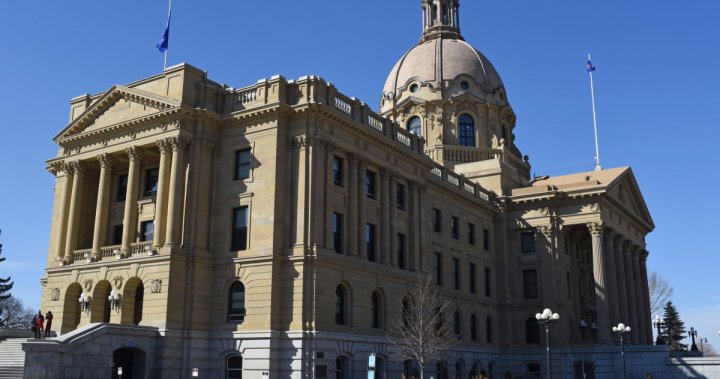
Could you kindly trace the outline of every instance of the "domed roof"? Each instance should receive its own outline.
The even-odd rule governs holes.
[[[434,38],[423,42],[409,50],[395,65],[387,79],[384,87],[383,94],[393,93],[397,95],[400,89],[404,89],[410,82],[415,80],[425,83],[439,83],[445,80],[453,80],[462,75],[466,75],[472,78],[485,92],[491,92],[498,89],[505,89],[497,72],[487,58],[470,45],[461,39]]]

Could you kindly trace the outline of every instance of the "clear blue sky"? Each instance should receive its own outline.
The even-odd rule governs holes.
[[[593,1],[559,0],[462,0],[462,35],[492,61],[505,83],[510,101],[518,117],[517,143],[531,158],[534,173],[555,175],[591,169],[594,153],[588,79],[584,69],[586,53],[592,52],[596,73],[601,150],[604,167],[632,165],[657,227],[648,239],[649,266],[675,285],[675,301],[687,326],[695,326],[720,349],[720,303],[718,229],[714,216],[720,212],[716,198],[719,187],[716,146],[720,145],[720,1],[620,0]],[[52,176],[45,171],[44,161],[57,153],[51,139],[67,125],[69,98],[85,93],[95,93],[161,72],[162,55],[154,49],[164,27],[167,9],[166,1],[28,0],[0,3],[0,72],[3,76],[0,94],[0,236],[7,261],[0,265],[0,276],[12,275],[15,280],[14,294],[34,307],[38,306],[48,238],[53,186]],[[397,59],[420,38],[420,0],[196,1],[175,0],[171,38],[170,64],[185,61],[208,71],[212,79],[238,88],[278,73],[290,79],[308,74],[319,75],[334,83],[343,93],[360,98],[376,109],[385,78]]]

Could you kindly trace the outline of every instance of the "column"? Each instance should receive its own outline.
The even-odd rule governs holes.
[[[367,223],[367,196],[364,185],[365,181],[367,166],[367,160],[363,157],[359,157],[358,162],[358,170],[357,174],[358,178],[358,183],[361,183],[357,198],[358,210],[358,216],[357,221],[359,230],[364,231],[365,226]],[[367,258],[367,246],[365,242],[364,233],[360,233],[357,240],[358,252],[358,256],[361,258]]]
[[[642,331],[645,337],[645,344],[652,344],[653,340],[653,333],[651,321],[652,317],[650,308],[650,304],[647,269],[647,258],[649,254],[647,250],[643,250],[641,253],[640,269],[643,288],[643,311],[642,315],[645,320],[645,330]]]
[[[552,225],[544,225],[538,227],[534,233],[543,252],[540,256],[541,273],[538,278],[541,297],[543,303],[552,308],[557,308],[557,302],[558,298],[555,284],[556,272],[556,252],[554,248],[554,229]]]
[[[608,228],[603,233],[604,250],[606,259],[605,264],[606,282],[607,296],[606,297],[609,311],[610,323],[611,326],[617,325],[621,321],[619,312],[620,305],[617,287],[617,283],[614,245],[613,241],[615,233],[613,230]]]
[[[420,234],[418,228],[420,227],[419,214],[419,207],[418,202],[419,198],[418,183],[412,180],[407,182],[408,216],[409,220],[406,253],[407,268],[411,271],[418,271],[418,258],[416,254],[419,249],[420,243],[419,238]],[[476,240],[477,238],[477,230],[476,232]]]
[[[60,200],[58,225],[57,226],[57,231],[55,251],[55,259],[60,261],[64,257],[65,249],[65,241],[67,237],[66,233],[68,214],[68,205],[70,201],[70,197],[72,192],[74,165],[66,163],[61,166],[65,177],[65,182],[62,190],[62,194]]]
[[[167,223],[165,239],[165,246],[175,247],[179,245],[180,237],[179,232],[181,228],[183,211],[183,190],[185,182],[185,171],[183,167],[184,161],[184,151],[190,141],[181,137],[174,137],[169,140],[173,151],[170,173],[167,218]]]
[[[357,157],[355,154],[349,153],[347,154],[348,166],[348,191],[347,214],[347,220],[348,240],[346,254],[352,256],[358,256],[358,244],[355,242],[359,240],[359,235],[364,235],[364,233],[358,233],[365,230],[365,224],[357,224],[358,218],[358,193],[361,192],[358,188],[359,180],[358,176]]]
[[[333,167],[334,156],[336,145],[328,140],[326,148],[326,170],[325,174],[326,178],[324,187],[325,199],[325,209],[326,213],[325,218],[325,247],[330,250],[333,250],[333,239],[332,220],[334,209],[334,198]]]
[[[390,173],[388,169],[384,168],[380,169],[381,183],[380,195],[381,205],[381,221],[380,225],[381,241],[379,251],[379,262],[383,264],[389,263],[390,239],[390,202],[389,191]]]
[[[397,175],[393,172],[389,179],[389,190],[388,194],[389,200],[389,233],[389,249],[388,247],[389,263],[393,266],[397,266],[397,229],[395,223],[397,216],[397,190],[396,192],[397,184]]]
[[[632,252],[632,260],[634,283],[636,301],[635,306],[637,330],[636,336],[638,344],[645,344],[643,331],[646,330],[645,310],[645,306],[643,294],[642,277],[640,267],[640,250],[636,245]]]
[[[155,206],[153,244],[153,248],[158,249],[164,245],[165,239],[165,230],[167,217],[168,195],[168,181],[169,177],[168,160],[168,156],[171,152],[172,147],[168,140],[160,140],[156,142],[160,155],[157,192]]]
[[[112,160],[108,154],[103,154],[97,157],[100,166],[100,173],[97,198],[94,225],[92,250],[93,260],[98,261],[101,257],[101,248],[106,242],[109,205],[111,189],[112,169]]]
[[[311,234],[308,240],[311,245],[308,247],[319,246],[324,246],[324,234],[326,217],[324,197],[327,192],[327,188],[324,183],[327,176],[325,165],[326,161],[326,151],[327,141],[321,138],[315,138],[311,146],[310,162],[312,182],[310,192],[310,196],[311,200],[309,205]]]
[[[595,300],[598,335],[598,344],[609,344],[611,340],[611,327],[609,319],[608,300],[606,276],[606,268],[604,247],[603,228],[603,224],[601,223],[589,223],[588,226],[591,236],[593,264],[593,273],[595,285],[594,291],[595,293]]]
[[[72,262],[73,258],[73,250],[77,248],[77,241],[79,232],[80,218],[81,218],[80,209],[81,204],[84,174],[84,169],[80,162],[70,162],[73,167],[73,182],[69,208],[67,229],[65,250],[64,259],[65,262]]]
[[[637,300],[635,295],[634,280],[634,275],[632,265],[632,245],[630,241],[625,241],[623,244],[623,257],[625,276],[625,289],[627,293],[628,303],[628,311],[629,317],[628,324],[633,328],[638,328],[637,311]],[[637,344],[637,333],[630,333],[629,339],[633,344]]]
[[[619,321],[627,325],[631,324],[628,306],[628,299],[627,286],[625,280],[626,276],[625,276],[624,253],[622,234],[616,234],[613,240],[617,287],[618,300],[617,301]]]
[[[137,220],[137,203],[139,187],[139,177],[142,154],[142,150],[137,147],[130,147],[125,150],[129,160],[129,166],[125,205],[124,210],[122,239],[121,252],[124,256],[131,253],[131,245],[136,236]]]

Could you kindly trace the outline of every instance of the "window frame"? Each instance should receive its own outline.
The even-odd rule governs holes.
[[[521,253],[524,254],[536,253],[536,237],[534,231],[525,231],[520,233]]]
[[[471,294],[476,294],[477,292],[477,267],[475,263],[471,262],[469,262],[468,271],[469,269],[469,275],[468,279],[469,283],[469,290]]]
[[[492,284],[491,275],[492,275],[490,267],[484,267],[484,275],[485,293],[485,297],[490,298],[492,294],[491,290],[492,288]]]
[[[460,262],[459,258],[455,257],[452,258],[453,270],[453,289],[458,290],[462,289],[461,288],[460,271]]]
[[[373,262],[377,262],[377,229],[376,225],[370,223],[366,223],[365,232],[366,251],[366,255],[368,260]]]
[[[344,254],[344,225],[343,214],[338,212],[333,212],[332,225],[333,243],[333,247],[336,253],[340,254]]]
[[[470,323],[470,341],[473,342],[477,342],[478,338],[478,329],[477,331],[478,325],[478,321],[477,316],[475,313],[471,314]]]
[[[233,181],[242,181],[247,180],[252,178],[253,165],[252,152],[252,147],[247,147],[235,150],[233,155],[234,159],[233,164]],[[247,152],[247,161],[241,161],[242,154]],[[245,168],[246,166],[246,170],[247,176],[242,176],[240,169]]]
[[[365,175],[365,187],[366,197],[370,199],[377,200],[377,175],[374,171],[367,169]]]
[[[154,220],[148,220],[144,221],[140,221],[140,242],[149,242],[153,241],[154,237]],[[150,234],[149,238],[147,237],[148,233]],[[146,230],[149,228],[151,230]]]
[[[230,252],[246,251],[249,250],[250,240],[250,205],[240,205],[232,208],[231,211],[230,245]],[[236,227],[238,219],[236,220],[237,212],[243,210],[245,213],[245,226],[237,228]],[[244,232],[244,238],[241,237]]]
[[[371,295],[371,329],[383,329],[383,306],[384,302],[382,296],[378,290],[374,290]]]
[[[464,113],[458,116],[458,145],[466,147],[476,147],[477,140],[476,135],[475,120],[470,114]],[[468,135],[468,130],[470,132]]]
[[[438,252],[434,252],[434,266],[435,284],[438,286],[442,286],[443,282],[442,271],[442,253]]]
[[[456,216],[451,216],[451,237],[456,240],[460,240],[459,223],[459,218]]]
[[[433,231],[437,233],[442,233],[442,212],[440,209],[436,208],[432,208],[432,221]]]
[[[349,306],[349,292],[344,285],[340,284],[336,287],[335,300],[335,325],[349,326],[349,314],[348,310]]]
[[[483,249],[487,251],[491,250],[490,249],[490,232],[488,229],[484,228],[483,229]]]
[[[244,321],[247,314],[247,311],[245,306],[247,293],[245,286],[240,280],[236,279],[230,286],[228,289],[228,298],[226,318],[226,323],[237,324],[242,324]],[[242,298],[240,301],[232,296],[237,293],[242,293]],[[233,307],[238,303],[242,305],[242,307]],[[240,313],[234,313],[237,309]]]
[[[157,196],[158,187],[160,178],[160,174],[159,167],[150,167],[145,170],[144,184],[143,193],[143,197],[152,197]],[[154,183],[154,186],[150,187],[151,183]]]
[[[225,361],[225,379],[233,379],[238,377],[234,376],[231,376],[231,371],[239,371],[240,375],[239,378],[242,378],[243,370],[243,359],[242,355],[238,353],[238,354],[232,353],[234,354],[227,355]],[[230,359],[232,358],[240,358],[240,367],[238,368],[230,368]]]
[[[405,270],[408,267],[407,262],[407,252],[406,239],[406,235],[402,233],[397,233],[397,260],[398,268]]]
[[[401,183],[397,183],[396,186],[396,207],[398,210],[405,211],[406,209],[406,193],[405,189],[406,187],[405,185]]]
[[[122,202],[126,201],[127,197],[128,173],[118,175],[117,185],[116,190],[117,192],[115,198],[115,202]]]
[[[408,120],[406,124],[406,129],[409,133],[414,134],[420,137],[422,137],[423,133],[423,123],[421,117],[420,117],[416,115],[412,115]],[[417,120],[417,123],[414,123],[415,120]]]
[[[538,269],[523,269],[522,273],[523,287],[523,299],[530,300],[534,300],[539,298],[538,279]]]
[[[475,236],[475,224],[468,221],[467,226],[468,244],[473,245],[473,247],[476,243]]]
[[[332,168],[331,166],[332,171],[333,185],[340,187],[344,187],[344,159],[338,156],[334,156],[332,163]]]

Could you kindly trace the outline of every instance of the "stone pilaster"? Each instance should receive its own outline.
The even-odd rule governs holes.
[[[617,288],[618,284],[617,273],[615,259],[614,243],[613,242],[615,233],[611,228],[604,229],[603,238],[605,258],[606,288],[606,296],[609,312],[609,320],[611,326],[616,325],[621,322],[619,297]]]
[[[609,317],[608,296],[607,289],[605,256],[603,234],[604,227],[602,223],[589,223],[588,226],[591,236],[593,265],[593,273],[595,286],[594,290],[595,296],[596,318],[596,322],[598,333],[597,344],[609,344],[611,341],[611,329]]]
[[[645,329],[640,332],[644,333],[645,340],[644,344],[652,344],[653,340],[653,334],[651,320],[652,318],[650,306],[651,307],[649,294],[649,290],[647,268],[647,259],[649,254],[647,250],[642,250],[640,257],[640,268],[642,284],[643,308],[642,314],[645,320]]]
[[[398,266],[397,257],[397,230],[396,223],[398,210],[396,205],[397,201],[397,195],[396,191],[397,183],[397,175],[395,172],[391,172],[388,185],[389,209],[389,249],[388,247],[389,263],[393,266]]]
[[[352,153],[348,153],[347,157],[348,165],[348,181],[347,220],[348,240],[346,255],[354,256],[358,256],[358,244],[355,242],[359,240],[359,235],[361,230],[365,230],[365,224],[356,224],[358,217],[358,195],[359,191],[358,164],[358,160],[356,155]]]
[[[72,262],[73,258],[73,252],[77,247],[77,243],[79,231],[79,227],[81,224],[81,205],[83,193],[84,171],[84,167],[81,162],[78,161],[69,163],[73,174],[72,192],[70,197],[70,201],[68,213],[68,219],[64,260],[66,262]]]
[[[58,223],[56,231],[56,244],[54,248],[55,260],[62,261],[65,254],[65,241],[67,236],[68,207],[72,191],[74,175],[74,166],[67,163],[63,163],[60,168],[64,174],[65,183],[62,189],[58,211]]]
[[[408,191],[407,196],[408,206],[407,210],[409,217],[408,234],[406,248],[406,257],[408,270],[417,271],[419,259],[418,253],[420,249],[420,229],[421,225],[420,220],[419,190],[420,188],[417,182],[413,181],[408,181]],[[476,241],[477,239],[477,230],[476,232]],[[477,277],[479,278],[479,273]]]
[[[98,260],[101,256],[101,248],[106,242],[108,215],[111,189],[112,169],[112,160],[108,154],[103,154],[97,157],[100,167],[100,173],[97,198],[94,224],[92,248],[92,252],[94,260]]]
[[[166,225],[168,206],[168,184],[169,176],[168,157],[172,152],[172,147],[169,140],[160,140],[156,142],[160,155],[157,192],[155,204],[154,230],[153,241],[153,248],[157,249],[163,246],[165,241]]]
[[[321,138],[315,137],[311,146],[310,162],[311,172],[310,203],[308,208],[311,212],[309,221],[311,230],[309,240],[311,247],[317,246],[321,247],[325,246],[325,241],[324,234],[328,220],[326,214],[324,197],[328,194],[328,188],[325,183],[327,177],[326,162],[327,161],[326,154],[327,141]]]
[[[358,156],[358,166],[357,179],[360,184],[360,189],[357,195],[357,203],[358,209],[357,226],[358,230],[363,231],[367,222],[367,196],[364,184],[367,170],[367,162],[366,157]],[[357,244],[358,257],[363,258],[367,258],[367,247],[365,241],[365,236],[362,232],[358,235]]]
[[[139,182],[140,168],[143,151],[137,147],[130,147],[125,150],[129,160],[129,166],[127,186],[125,205],[124,210],[122,240],[121,251],[124,256],[131,252],[131,244],[136,236],[137,222],[137,205],[139,186]]]
[[[615,255],[615,264],[617,283],[617,293],[618,297],[617,302],[618,308],[619,322],[629,325],[631,321],[629,307],[629,301],[626,280],[624,254],[624,241],[621,234],[616,234],[613,240],[613,243]]]
[[[636,304],[635,302],[636,322],[637,332],[635,333],[638,345],[646,343],[643,332],[646,328],[644,297],[643,296],[642,276],[640,266],[640,256],[641,252],[639,247],[635,246],[632,251],[631,259],[632,259],[634,285]]]
[[[174,137],[169,140],[172,147],[172,159],[170,173],[168,201],[167,222],[165,240],[165,246],[175,247],[180,245],[181,241],[180,231],[182,227],[183,211],[183,191],[185,183],[184,154],[186,148],[191,141],[182,137]]]
[[[381,202],[381,223],[380,227],[381,235],[381,239],[379,255],[379,262],[383,264],[389,264],[390,246],[390,226],[391,222],[390,215],[390,204],[389,187],[391,172],[387,169],[384,168],[380,170],[381,182],[380,198]]]
[[[632,251],[633,247],[631,242],[626,240],[623,245],[623,259],[625,271],[625,290],[627,294],[628,302],[628,310],[629,318],[628,324],[633,328],[638,328],[637,303],[635,288],[634,275],[632,261]],[[638,343],[637,333],[630,333],[629,340],[634,344]]]
[[[325,213],[326,211],[325,220],[325,247],[332,250],[333,246],[332,218],[334,210],[334,193],[335,195],[333,180],[333,163],[336,146],[333,142],[328,141],[326,148],[326,168],[325,197]]]

